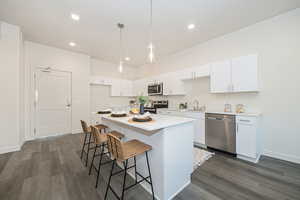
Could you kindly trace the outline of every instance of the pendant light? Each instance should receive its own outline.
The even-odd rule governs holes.
[[[120,50],[119,65],[119,72],[122,73],[123,71],[123,53],[122,38],[122,29],[124,28],[124,24],[118,23],[117,25],[120,30]]]
[[[155,58],[154,53],[154,48],[152,34],[153,30],[151,29],[153,29],[152,24],[152,0],[150,0],[150,42],[148,47],[149,49],[148,59],[150,63],[153,63]]]

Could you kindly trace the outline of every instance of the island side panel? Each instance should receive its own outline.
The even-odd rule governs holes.
[[[182,124],[176,126],[170,127],[164,129],[164,145],[163,143],[164,151],[164,188],[164,198],[162,199],[169,200],[174,197],[191,182],[191,175],[193,171],[193,122]]]
[[[153,149],[149,153],[149,159],[155,195],[158,200],[164,200],[164,168],[165,170],[163,152],[164,148],[164,129],[158,130],[150,135],[144,134],[144,130],[140,130],[132,127],[109,120],[102,118],[102,123],[107,126],[111,129],[119,132],[125,135],[124,141],[135,139],[139,140],[147,144],[151,145]],[[141,174],[146,177],[148,176],[148,171],[146,163],[146,158],[144,154],[137,157],[137,171]],[[143,183],[142,186],[151,194],[151,189],[148,183]],[[134,178],[134,169],[130,169],[129,174]],[[128,164],[129,166],[133,165],[132,158]]]

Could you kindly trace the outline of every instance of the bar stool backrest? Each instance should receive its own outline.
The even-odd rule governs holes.
[[[124,156],[123,151],[124,153],[123,148],[123,144],[120,139],[115,136],[111,134],[107,134],[108,140],[108,149],[111,154],[118,160],[123,160]]]
[[[87,123],[85,121],[81,120],[80,120],[82,128],[84,133],[88,133],[89,132]]]
[[[91,132],[95,142],[97,143],[95,144],[101,144],[107,141],[107,137],[106,134],[101,134],[99,130],[99,129],[94,126],[90,126],[91,128]]]

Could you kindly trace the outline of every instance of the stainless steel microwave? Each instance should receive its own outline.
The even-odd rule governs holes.
[[[148,85],[148,95],[150,96],[159,95],[163,95],[163,83],[158,83],[160,84],[154,84]]]

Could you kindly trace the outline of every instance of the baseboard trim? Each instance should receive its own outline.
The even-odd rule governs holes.
[[[8,153],[11,152],[20,151],[21,150],[21,146],[19,145],[16,145],[12,146],[0,147],[0,154]]]
[[[263,155],[271,157],[278,159],[287,161],[295,163],[300,164],[300,157],[295,156],[291,155],[289,155],[281,153],[275,152],[268,150],[264,150],[264,151]]]

